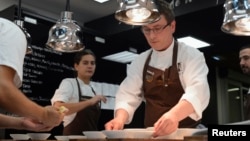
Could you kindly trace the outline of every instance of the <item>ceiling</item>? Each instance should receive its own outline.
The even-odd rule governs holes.
[[[87,30],[99,32],[100,34],[107,35],[115,34],[124,31],[131,29],[132,27],[128,25],[119,22],[114,18],[114,14],[118,7],[118,0],[110,0],[103,3],[99,3],[94,0],[69,0],[69,11],[73,12],[73,19],[81,25]],[[26,0],[0,0],[1,5],[0,6],[0,10],[5,8],[14,4],[19,5],[17,4],[21,1],[21,6],[24,12],[30,15],[34,15],[41,18],[45,19],[49,21],[55,22],[60,18],[60,14],[62,11],[66,11],[66,6],[67,0]],[[212,7],[221,4],[225,0],[165,0],[173,3],[175,7],[175,12],[177,16],[184,15],[188,13],[195,12],[205,8]]]
[[[175,35],[176,38],[190,35],[210,43],[212,47],[200,49],[205,55],[208,61],[216,65],[220,65],[223,67],[227,67],[239,70],[238,59],[238,51],[239,47],[249,42],[250,37],[242,36],[235,36],[224,33],[220,30],[223,20],[224,13],[223,4],[225,0],[165,0],[173,3],[174,5],[176,15],[177,27]],[[148,48],[146,41],[140,31],[138,27],[124,24],[119,22],[114,18],[114,14],[118,7],[117,0],[110,0],[101,4],[93,0],[70,0],[70,9],[74,14],[73,19],[83,26],[84,31],[96,35],[105,39],[111,39],[118,42],[127,48],[118,47],[116,48],[109,48],[108,52],[112,53],[124,50],[130,47],[136,48],[140,52]],[[60,17],[60,13],[66,9],[66,0],[22,0],[22,7],[25,13],[53,22],[56,22]],[[18,5],[18,0],[0,0],[0,10],[5,8],[14,4]],[[211,58],[216,55],[222,57],[222,61],[216,61]]]
[[[70,11],[74,13],[74,19],[80,23],[84,23],[95,20],[102,17],[109,15],[114,13],[117,8],[118,4],[115,0],[111,0],[102,4],[97,2],[93,0],[70,0]],[[34,14],[39,15],[52,21],[55,21],[60,18],[60,14],[61,12],[66,10],[66,6],[67,0],[31,0],[21,0],[21,6],[29,12]],[[9,5],[18,4],[20,0],[0,0],[2,6],[4,6],[2,4]]]

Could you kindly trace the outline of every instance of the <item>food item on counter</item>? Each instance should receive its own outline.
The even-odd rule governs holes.
[[[64,106],[60,106],[59,108],[59,112],[62,113],[64,113],[68,111],[68,109]]]

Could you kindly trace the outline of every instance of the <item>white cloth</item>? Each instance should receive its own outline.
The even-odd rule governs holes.
[[[178,56],[177,60],[179,68],[179,75],[181,83],[185,92],[181,98],[186,100],[190,102],[193,106],[196,111],[188,116],[195,120],[199,120],[202,116],[202,112],[207,106],[209,102],[210,96],[210,91],[207,79],[208,70],[203,53],[197,49],[188,46],[183,43],[179,42],[178,45]],[[129,66],[127,70],[127,75],[121,84],[116,95],[115,110],[122,108],[126,110],[129,114],[129,119],[126,123],[130,123],[133,117],[135,111],[142,101],[146,101],[143,97],[142,85],[143,83],[142,78],[143,70],[145,63],[146,59],[151,51],[147,50],[139,55]],[[174,42],[173,41],[171,45],[167,50],[159,52],[153,49],[153,51],[149,65],[159,69],[164,70],[172,65],[172,58]]]
[[[22,30],[14,23],[6,19],[2,18],[0,18],[0,65],[2,65],[10,67],[16,71],[16,73],[13,81],[17,87],[21,87],[23,76],[23,67],[25,52],[26,52],[27,42],[26,38]]]

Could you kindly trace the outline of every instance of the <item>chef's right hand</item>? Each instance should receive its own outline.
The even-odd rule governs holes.
[[[93,106],[94,105],[98,103],[98,102],[103,101],[105,104],[107,100],[105,96],[101,95],[96,95],[96,96],[90,99],[90,100]]]
[[[55,127],[49,127],[44,125],[38,121],[35,120],[30,118],[24,117],[15,117],[18,122],[19,120],[21,124],[20,125],[21,127],[20,128],[24,130],[35,131],[35,132],[48,131],[53,130],[51,129]]]
[[[121,130],[124,128],[124,124],[123,121],[122,123],[120,119],[116,118],[113,119],[105,124],[105,130]]]
[[[47,106],[43,108],[45,109],[44,116],[42,118],[41,123],[46,126],[50,127],[54,127],[60,125],[60,123],[61,123],[63,119],[65,114],[60,112],[59,113],[59,108],[51,106]]]

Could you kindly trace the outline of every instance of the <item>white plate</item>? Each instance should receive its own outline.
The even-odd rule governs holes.
[[[101,131],[107,136],[107,138],[115,139],[113,138],[120,139],[125,139],[123,138],[132,139],[136,139],[140,138],[147,139],[152,138],[153,131],[149,131],[144,129],[128,129],[124,130],[110,130],[112,131],[105,130]]]
[[[132,138],[132,135],[125,134],[127,133],[122,130],[103,130],[102,132],[108,137],[106,138],[114,139],[114,138],[118,139],[125,138]]]
[[[89,139],[105,139],[106,137],[105,133],[104,135],[103,132],[99,131],[83,131],[83,134]]]
[[[198,135],[207,135],[208,133],[208,129],[206,128],[202,128],[204,129],[201,129],[197,131],[193,132],[192,136],[193,134],[193,136]]]
[[[201,130],[202,129],[190,128],[180,128],[176,130],[176,131],[169,135],[161,136],[155,138],[158,139],[172,139],[183,140],[184,138],[184,136],[192,136],[192,134],[196,132]]]
[[[10,134],[10,136],[11,136],[13,140],[28,140],[31,138],[26,134]]]
[[[146,130],[154,131],[154,127],[147,127]]]
[[[126,131],[145,131],[147,129],[143,128],[126,128],[122,130]]]
[[[27,133],[27,135],[31,138],[29,139],[36,140],[47,140],[50,135],[52,134],[49,133]]]

